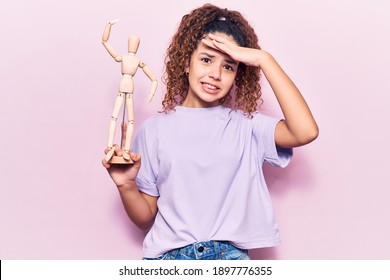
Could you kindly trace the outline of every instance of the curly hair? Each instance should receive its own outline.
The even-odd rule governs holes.
[[[208,33],[219,32],[232,36],[239,45],[244,47],[260,49],[257,36],[254,30],[243,16],[239,12],[220,8],[210,4],[206,4],[198,8],[183,16],[177,31],[172,40],[167,50],[165,60],[165,71],[163,79],[166,85],[167,90],[162,104],[163,108],[163,112],[168,112],[184,102],[189,89],[189,83],[185,72],[185,68],[192,54],[197,47],[201,39]],[[235,80],[235,98],[233,103],[232,93],[230,92],[226,96],[219,100],[220,104],[229,107],[242,110],[246,116],[251,117],[253,112],[257,110],[257,101],[261,98],[260,77],[260,67],[250,67],[240,63],[237,72]]]

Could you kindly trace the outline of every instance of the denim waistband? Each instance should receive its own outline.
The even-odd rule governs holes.
[[[164,254],[160,257],[155,259],[164,260],[250,260],[247,250],[237,248],[229,242],[225,241],[205,241],[203,242],[197,242],[178,249],[174,249]],[[149,260],[151,258],[143,258]]]

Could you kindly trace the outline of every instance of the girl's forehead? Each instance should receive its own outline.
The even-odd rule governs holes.
[[[218,50],[210,47],[206,45],[200,41],[196,49],[194,50],[193,55],[197,55],[208,54],[212,56],[219,56],[225,59],[233,60],[230,56],[225,53]],[[224,33],[216,32],[213,33],[213,34],[220,37],[224,37],[229,40],[235,44],[236,44],[236,42],[233,38],[233,37]]]
[[[206,38],[208,34],[212,34],[219,37],[222,37],[228,40],[237,45],[238,45],[238,44],[232,35],[229,35],[225,33],[221,32],[212,32],[205,34],[205,36]]]
[[[238,64],[238,61],[236,61],[228,55],[227,54],[211,48],[207,46],[202,43],[200,43],[198,47],[193,53],[190,60],[197,60],[202,57],[207,57],[211,59],[215,59],[218,61],[223,61],[227,62],[231,64]]]

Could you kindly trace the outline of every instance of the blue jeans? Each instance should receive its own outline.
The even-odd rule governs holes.
[[[207,241],[205,242],[199,242],[180,248],[169,251],[165,253],[161,256],[157,258],[144,258],[144,260],[250,260],[247,250],[240,249],[234,246],[230,242],[222,241]]]

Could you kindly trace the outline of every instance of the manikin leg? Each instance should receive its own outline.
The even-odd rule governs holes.
[[[116,127],[116,121],[118,117],[119,113],[124,101],[125,94],[121,92],[119,92],[115,102],[115,105],[113,113],[111,117],[111,119],[109,127],[108,148],[109,150],[105,157],[105,161],[108,162],[112,157],[114,153],[114,150],[113,145]]]
[[[126,136],[124,158],[128,160],[130,158],[129,156],[130,149],[134,128],[134,104],[133,95],[133,93],[126,94],[126,107],[127,111],[128,121]],[[126,158],[125,156],[128,156],[129,158]]]

